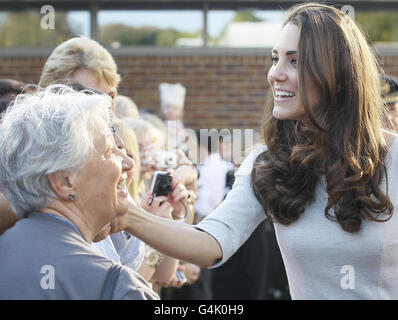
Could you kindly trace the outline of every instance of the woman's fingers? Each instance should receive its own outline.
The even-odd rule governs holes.
[[[178,183],[176,187],[174,189],[172,193],[172,202],[175,203],[176,203],[182,199],[185,204],[185,202],[188,197],[188,192],[184,185],[183,185],[180,183]]]
[[[159,207],[163,202],[167,202],[168,201],[168,197],[164,196],[157,196],[159,197],[155,197],[152,203],[152,206]]]

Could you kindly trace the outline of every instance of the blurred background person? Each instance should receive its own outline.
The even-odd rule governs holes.
[[[90,245],[98,232],[117,217],[126,214],[128,208],[126,184],[126,175],[122,169],[122,153],[116,146],[110,127],[110,113],[111,99],[100,95],[89,95],[78,93],[67,87],[56,86],[30,95],[20,95],[2,119],[0,126],[0,185],[13,210],[21,220],[0,237],[2,269],[0,276],[0,298],[5,299],[96,299],[100,297],[107,274],[114,262],[100,255]],[[157,296],[140,276],[129,268],[122,268],[113,293],[113,299],[157,299]],[[43,284],[43,266],[50,266],[55,273],[50,291]]]
[[[184,184],[180,184],[180,191],[175,186],[172,193],[167,197],[156,197],[150,205],[152,195],[150,187],[153,175],[156,171],[163,170],[167,170],[167,164],[164,157],[165,137],[162,132],[150,123],[140,118],[123,118],[124,124],[135,132],[137,139],[141,164],[140,169],[138,187],[138,196],[141,200],[141,206],[147,211],[156,214],[156,212],[163,212],[163,217],[176,219],[187,216],[188,207],[186,203],[184,206],[178,205],[180,199],[178,194],[186,191]],[[159,271],[152,278],[156,285],[157,290],[164,286],[180,286],[184,283],[175,277],[175,272],[177,269],[178,260],[172,260],[172,258],[165,256],[159,267]],[[175,202],[171,209],[168,201]],[[174,267],[174,271],[171,275],[169,271]],[[164,263],[168,267],[162,267]],[[174,261],[177,262],[176,264],[171,263]]]
[[[38,86],[46,87],[51,84],[59,82],[76,81],[88,88],[93,89],[108,95],[113,99],[116,97],[118,87],[120,80],[120,76],[117,71],[117,66],[112,56],[105,48],[95,41],[85,37],[78,37],[67,40],[56,47],[47,60],[44,66]],[[112,110],[114,111],[115,107],[113,103]]]
[[[199,222],[216,208],[222,201],[226,195],[227,177],[227,173],[234,170],[234,165],[230,162],[225,161],[221,158],[218,132],[210,131],[206,130],[197,130],[197,139],[200,140],[198,153],[200,157],[199,174],[197,185],[197,200],[194,207],[195,213],[195,224]],[[213,276],[214,270],[208,269],[197,269],[197,280],[189,286],[185,286],[179,289],[170,288],[172,289],[162,291],[162,298],[170,300],[209,300],[213,299]]]
[[[22,93],[23,90],[25,93],[29,93],[33,91],[33,87],[26,84],[21,81],[12,79],[0,79],[0,113],[3,113],[7,108],[10,102],[14,100],[18,94]]]
[[[138,194],[142,197],[149,190],[152,174],[159,168],[157,154],[165,148],[165,137],[160,130],[156,128],[150,123],[140,118],[125,118],[121,121],[128,127],[133,130],[136,135],[139,149],[140,161],[141,165],[140,170],[138,186]]]
[[[168,147],[168,137],[167,128],[164,121],[157,115],[152,112],[148,111],[141,111],[140,109],[139,116],[140,118],[150,123],[159,130],[161,131],[163,136],[165,140],[165,144],[164,147],[166,151]]]
[[[220,139],[217,132],[213,135],[211,131],[204,130],[203,133],[199,132],[199,137],[200,145],[205,148],[201,148],[201,156],[203,160],[199,167],[198,192],[198,197],[195,208],[197,223],[200,221],[213,211],[223,200],[225,196],[225,190],[227,183],[227,173],[234,170],[234,166],[232,162],[226,161],[221,157],[221,152],[219,142]]]
[[[134,101],[130,98],[126,96],[118,94],[115,98],[115,115],[120,119],[126,117],[136,118],[140,116],[139,115],[138,109]]]
[[[167,149],[170,150],[180,149],[192,160],[197,164],[197,159],[194,159],[196,154],[197,144],[196,136],[189,131],[186,131],[183,123],[185,99],[186,93],[187,91],[185,87],[179,83],[172,84],[163,82],[159,84],[159,90],[161,115],[164,121],[167,131]]]
[[[161,114],[165,122],[168,134],[169,145],[169,149],[173,149],[182,146],[180,145],[184,142],[180,140],[183,129],[184,131],[183,119],[184,107],[186,91],[186,88],[179,83],[174,84],[166,83],[159,83],[159,90],[161,109]]]
[[[23,89],[24,89],[25,85],[24,83],[18,80],[10,79],[0,79],[0,100],[2,100],[13,101],[16,97],[18,94],[22,93]]]

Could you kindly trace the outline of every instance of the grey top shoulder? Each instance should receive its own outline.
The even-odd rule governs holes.
[[[379,223],[368,220],[363,221],[360,231],[354,234],[343,231],[340,225],[326,218],[323,213],[328,199],[322,178],[316,189],[315,201],[306,207],[305,211],[297,221],[287,226],[275,223],[276,234],[286,269],[292,299],[398,299],[398,218],[396,211],[388,221]],[[254,159],[267,148],[260,145],[248,157],[237,172],[234,186],[223,203],[196,227],[212,235],[218,241],[222,249],[223,257],[213,268],[223,263],[242,245],[265,216],[263,209],[255,197],[250,184],[250,176]],[[398,207],[398,140],[394,140],[386,160],[388,180],[388,190],[394,209]],[[384,178],[381,184],[382,190],[386,190],[386,182]]]
[[[74,230],[73,226],[52,217],[45,213],[32,213],[26,218],[21,220],[13,227],[0,236],[0,299],[98,299],[107,274],[113,262],[101,255]],[[124,267],[117,282],[114,293],[114,299],[158,299],[157,294],[153,292],[147,282],[134,271],[127,267]]]

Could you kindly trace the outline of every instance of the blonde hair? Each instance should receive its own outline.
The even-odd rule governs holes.
[[[139,117],[144,120],[150,123],[155,127],[161,131],[164,137],[165,141],[164,144],[166,149],[168,144],[167,142],[168,138],[167,128],[165,124],[160,117],[155,114],[147,112],[142,112],[144,113],[140,113]]]
[[[132,99],[126,96],[118,94],[115,98],[115,113],[117,117],[121,119],[121,118],[125,117],[138,118],[139,116],[138,108]]]
[[[118,119],[114,119],[112,124],[115,129],[117,133],[123,141],[125,145],[125,148],[129,156],[133,158],[135,165],[133,172],[133,180],[128,187],[128,191],[135,201],[138,201],[138,190],[140,167],[140,162],[139,149],[136,135],[134,131],[123,123],[124,122]],[[128,153],[131,152],[131,154]]]
[[[152,124],[149,122],[140,118],[124,118],[122,119],[125,125],[126,125],[134,131],[137,137],[137,141],[140,142],[144,142],[145,140],[146,135],[150,134],[153,135],[154,139],[153,143],[155,143],[163,149],[164,149],[165,143],[165,137],[162,131],[161,131]]]
[[[97,74],[98,80],[103,79],[111,86],[117,88],[120,81],[120,76],[117,72],[117,66],[111,54],[101,45],[95,41],[85,37],[75,37],[64,42],[54,49],[54,50],[47,60],[43,69],[39,84],[42,87],[46,87],[51,84],[56,83],[65,79],[71,79],[74,72],[80,68],[85,68]]]

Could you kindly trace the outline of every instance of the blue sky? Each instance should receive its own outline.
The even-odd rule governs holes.
[[[203,18],[201,11],[109,11],[100,11],[98,15],[98,23],[102,25],[113,23],[120,23],[133,26],[154,26],[160,28],[166,28],[170,27],[182,31],[194,32],[202,28]],[[234,11],[221,11],[217,10],[208,12],[208,29],[210,36],[216,37],[228,22],[232,19],[235,13]],[[80,29],[83,35],[89,36],[89,16],[88,12],[78,11],[70,13],[68,17],[70,23]],[[273,20],[280,20],[282,15],[280,11],[256,11],[255,15],[262,19]]]

